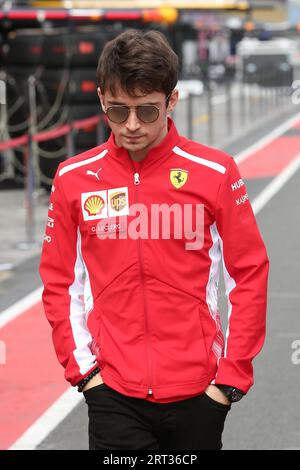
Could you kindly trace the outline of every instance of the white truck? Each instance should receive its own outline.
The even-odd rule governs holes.
[[[276,38],[265,41],[261,41],[255,38],[245,38],[237,45],[237,68],[239,76],[245,83],[254,83],[262,86],[269,87],[291,86],[294,79],[294,73],[295,67],[299,62],[299,55],[298,44],[296,40],[285,38]]]

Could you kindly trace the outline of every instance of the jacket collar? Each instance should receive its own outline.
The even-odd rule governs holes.
[[[147,156],[139,163],[144,167],[149,165],[168,156],[172,153],[173,148],[177,145],[180,138],[179,134],[173,121],[171,118],[168,118],[168,133],[165,137],[161,142],[161,143],[149,150]],[[115,142],[114,134],[112,132],[107,142],[107,147],[108,151],[111,156],[116,158],[121,161],[125,159],[133,161],[130,156],[127,150],[122,147],[117,146]],[[134,162],[135,164],[138,162]]]

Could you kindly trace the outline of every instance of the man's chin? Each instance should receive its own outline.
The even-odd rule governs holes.
[[[143,150],[147,148],[147,145],[145,145],[145,142],[143,143],[139,141],[133,142],[126,140],[125,139],[122,143],[122,147],[123,147],[127,150],[135,150],[135,151],[139,150]]]

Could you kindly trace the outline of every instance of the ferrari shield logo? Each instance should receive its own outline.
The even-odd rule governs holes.
[[[178,189],[182,187],[187,181],[188,177],[188,172],[187,170],[179,169],[171,169],[170,172],[170,180],[173,186]]]

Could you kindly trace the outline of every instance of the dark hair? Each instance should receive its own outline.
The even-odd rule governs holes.
[[[169,44],[166,38],[162,33],[153,30],[147,31],[143,31],[132,29],[128,29],[106,44],[100,56],[97,71],[97,77],[98,85],[103,93],[108,90],[115,96],[118,86],[130,96],[136,96],[137,92],[141,92],[145,94],[151,93],[155,91],[162,92],[168,96],[172,91],[176,85],[178,80],[178,57]]]

